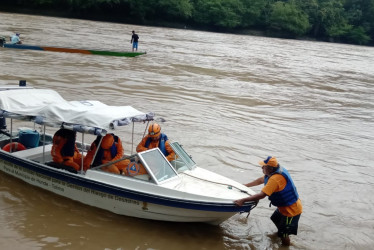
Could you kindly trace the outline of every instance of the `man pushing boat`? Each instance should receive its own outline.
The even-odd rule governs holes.
[[[245,184],[245,186],[250,187],[265,184],[262,190],[256,194],[233,202],[238,206],[242,206],[245,202],[252,201],[257,201],[268,196],[271,203],[271,205],[278,206],[271,217],[271,219],[278,229],[278,235],[281,239],[283,245],[288,246],[290,245],[290,240],[289,235],[292,234],[297,235],[298,223],[302,210],[302,204],[292,179],[290,175],[286,169],[279,165],[277,160],[275,157],[269,156],[264,160],[259,162],[264,174],[265,175],[249,183]]]

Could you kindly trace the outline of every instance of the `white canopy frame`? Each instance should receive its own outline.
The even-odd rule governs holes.
[[[124,126],[133,123],[132,130],[132,149],[134,141],[134,122],[148,122],[154,120],[154,112],[145,113],[141,112],[130,106],[110,106],[98,101],[85,100],[81,101],[67,101],[60,96],[56,91],[48,89],[40,89],[18,88],[16,89],[8,89],[5,91],[0,91],[0,116],[11,119],[11,135],[13,128],[13,119],[30,121],[35,123],[44,126],[43,153],[43,163],[45,160],[44,156],[45,150],[45,136],[46,126],[63,128],[82,133],[81,153],[83,154],[84,150],[84,134],[86,133],[103,137],[104,136],[119,126]],[[81,172],[83,172],[83,159],[82,157],[81,168]]]
[[[79,101],[66,101],[55,91],[48,89],[18,89],[14,90],[0,91],[0,115],[6,118],[12,118],[22,120],[29,120],[41,125],[64,128],[83,133],[103,136],[112,130],[119,126],[123,126],[128,125],[133,122],[142,122],[154,120],[154,112],[145,113],[141,112],[130,106],[110,106],[98,101],[87,100]]]

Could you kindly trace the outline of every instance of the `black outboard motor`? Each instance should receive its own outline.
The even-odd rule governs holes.
[[[3,131],[3,130],[5,131],[7,127],[6,124],[6,118],[2,116],[0,116],[0,130]],[[4,39],[5,41],[5,38],[1,37],[0,38],[0,47],[4,47],[3,46],[2,40]]]
[[[6,125],[6,118],[2,116],[0,116],[0,130],[6,130],[7,126]]]
[[[0,47],[4,47],[4,45],[6,42],[6,41],[5,37],[0,37]]]

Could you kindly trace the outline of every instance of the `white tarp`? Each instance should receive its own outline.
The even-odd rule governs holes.
[[[10,90],[0,91],[0,109],[5,117],[11,117],[15,114],[29,117],[39,124],[46,124],[52,126],[60,126],[64,124],[71,126],[88,127],[102,129],[108,131],[118,126],[126,125],[134,121],[142,121],[153,120],[154,113],[143,113],[130,106],[109,106],[101,102],[88,100],[84,101],[66,101],[55,91],[47,89],[19,89],[15,90]]]

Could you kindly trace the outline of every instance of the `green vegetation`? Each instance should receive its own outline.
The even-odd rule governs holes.
[[[292,38],[310,38],[320,40],[366,45],[374,45],[374,0],[283,0],[279,1],[271,0],[16,0],[1,0],[0,8],[15,11],[23,9],[33,10],[37,13],[57,13],[62,16],[140,24],[155,25],[162,25],[177,27],[187,26],[192,28],[236,33],[246,30],[257,30],[269,35]]]

